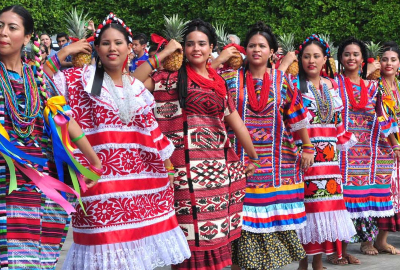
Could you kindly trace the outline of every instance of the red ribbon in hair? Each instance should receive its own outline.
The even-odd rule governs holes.
[[[90,42],[94,41],[94,36],[92,36],[86,39],[88,41],[86,42]],[[79,39],[74,37],[70,37],[70,40],[73,42],[79,41]]]
[[[234,43],[231,43],[223,47],[223,49],[226,49],[230,47],[234,47],[241,53],[245,55],[246,55],[246,51],[245,51],[244,47],[243,47],[239,45]]]
[[[158,51],[160,47],[164,44],[166,45],[168,44],[168,40],[167,40],[161,36],[154,33],[151,34],[151,39],[154,43],[158,44],[157,51]]]

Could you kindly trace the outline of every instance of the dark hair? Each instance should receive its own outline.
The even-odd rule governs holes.
[[[339,46],[337,56],[338,54],[338,62],[339,73],[343,65],[341,62],[343,53],[345,48],[349,45],[353,44],[359,46],[362,54],[364,64],[362,68],[361,75],[362,79],[366,79],[367,70],[368,56],[368,52],[366,46],[364,42],[353,37],[350,37],[342,42]]]
[[[301,93],[307,93],[308,90],[306,80],[307,82],[307,75],[302,64],[302,56],[305,49],[307,47],[312,44],[317,45],[321,50],[324,56],[328,56],[325,64],[328,76],[331,78],[334,78],[334,74],[331,65],[330,66],[329,56],[327,52],[328,47],[325,45],[326,43],[323,44],[319,41],[315,39],[308,38],[309,40],[305,43],[302,44],[301,49],[299,49],[298,59],[299,59],[298,63],[299,67],[299,81],[300,89]],[[315,36],[316,38],[320,38],[316,35]]]
[[[139,34],[135,34],[132,39],[133,40],[138,40],[141,45],[143,45],[147,44],[148,40],[147,36],[143,33],[137,33]]]
[[[273,33],[270,27],[271,26],[265,25],[262,21],[258,21],[257,23],[251,26],[246,35],[246,37],[244,42],[244,46],[246,49],[250,40],[253,36],[258,34],[264,37],[267,41],[270,48],[274,50],[275,53],[278,49],[278,42],[276,37]],[[268,67],[271,67],[271,63],[268,62]]]
[[[22,20],[24,29],[24,33],[25,35],[29,35],[33,33],[34,29],[34,21],[29,11],[27,10],[23,7],[19,5],[14,5],[5,7],[0,11],[0,15],[5,12],[6,12],[10,11],[18,15]]]
[[[152,45],[149,47],[148,54],[149,54],[153,52],[157,52],[157,45]],[[159,51],[161,51],[161,46],[160,49]]]
[[[94,76],[94,80],[91,92],[91,94],[95,95],[100,96],[101,88],[103,83],[104,75],[104,69],[103,65],[100,65],[100,58],[98,55],[96,58],[96,71]],[[99,45],[103,34],[106,30],[111,28],[116,30],[123,34],[125,38],[125,40],[128,44],[132,43],[129,40],[129,35],[127,31],[121,24],[115,23],[109,23],[111,24],[106,24],[102,29],[101,27],[101,31],[98,36],[97,38],[96,36],[94,43],[95,45]]]
[[[195,31],[199,31],[205,34],[208,38],[210,45],[217,46],[217,36],[215,30],[210,23],[204,21],[198,18],[191,21],[187,24],[187,28],[183,36],[183,42],[186,43],[186,38],[190,33]],[[186,107],[185,103],[185,99],[187,96],[187,77],[186,64],[184,60],[181,68],[178,72],[178,77],[177,86],[179,98],[180,105],[183,109]]]
[[[59,33],[58,33],[56,37],[57,43],[58,41],[58,39],[61,38],[65,37],[67,41],[68,39],[69,41],[69,35],[67,33],[63,32]]]
[[[383,53],[388,51],[392,51],[398,54],[398,58],[400,59],[400,50],[397,43],[394,41],[388,41],[390,42],[385,42],[383,45],[382,56],[383,54]]]
[[[42,44],[38,47],[41,48],[39,47],[44,47],[44,51],[48,54],[49,54],[49,50],[48,46],[44,45],[46,44]]]

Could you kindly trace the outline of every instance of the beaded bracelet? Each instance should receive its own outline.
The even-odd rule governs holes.
[[[400,150],[400,145],[393,145],[392,148],[393,151],[398,150]]]
[[[104,169],[103,168],[99,169],[94,166],[95,165],[90,164],[89,167],[91,171],[100,176],[104,173]]]
[[[168,171],[174,171],[174,167],[172,164],[168,167],[166,167],[164,168]]]
[[[75,142],[79,140],[85,136],[85,133],[82,133],[80,136],[70,140],[72,141],[70,142]]]
[[[168,175],[173,176],[176,174],[172,172],[168,172]]]
[[[61,67],[61,63],[59,59],[57,54],[56,54],[51,57],[51,58],[54,63],[59,70]]]
[[[314,154],[314,150],[308,149],[302,149],[302,152],[307,153]]]
[[[314,148],[314,145],[312,144],[302,144],[302,147],[310,147]]]
[[[156,68],[157,70],[160,66],[159,59],[158,60],[158,56],[156,53],[153,57],[153,59],[155,59],[156,64]]]
[[[57,73],[56,72],[54,64],[50,63],[50,60],[48,60],[45,62],[46,64],[50,69],[53,73]]]
[[[148,60],[145,61],[150,65],[150,66],[153,71],[155,69],[153,65],[151,63],[149,58]]]

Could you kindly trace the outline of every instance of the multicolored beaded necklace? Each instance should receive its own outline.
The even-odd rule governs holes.
[[[345,77],[345,85],[347,94],[350,102],[354,110],[360,110],[365,108],[368,102],[368,90],[364,83],[364,79],[360,79],[360,88],[361,86],[360,100],[358,103],[355,99],[354,94],[353,85],[349,78]]]
[[[385,78],[381,77],[380,81],[379,79],[379,84],[380,88],[384,91],[385,94],[390,96],[395,103],[394,109],[395,109],[396,114],[400,113],[400,95],[399,82],[397,78],[396,77],[394,82],[395,84],[395,89],[392,90],[392,89],[387,82]]]
[[[22,78],[23,82],[25,99],[25,107],[22,112],[18,103],[17,97],[9,78],[7,69],[1,61],[0,63],[0,86],[5,98],[5,105],[8,111],[15,131],[20,137],[25,138],[31,134],[33,130],[36,118],[40,111],[40,100],[38,88],[32,71],[27,64],[23,64],[22,71]]]
[[[308,85],[309,91],[310,89],[313,94],[317,105],[317,109],[321,123],[323,124],[327,124],[331,122],[333,118],[334,114],[333,99],[331,94],[326,84],[322,82],[322,87],[320,83],[320,89],[322,88],[321,95],[320,93],[314,85],[313,83],[309,82]]]

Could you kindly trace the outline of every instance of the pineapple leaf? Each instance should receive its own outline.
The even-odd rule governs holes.
[[[65,16],[66,16],[65,19],[67,23],[67,29],[71,37],[75,37],[79,39],[82,39],[87,37],[88,31],[85,25],[87,24],[90,19],[87,18],[88,14],[83,15],[83,10],[82,10],[79,15],[75,7],[71,12],[67,12]]]
[[[281,46],[284,53],[285,54],[289,53],[287,52],[295,51],[294,42],[294,33],[290,33],[288,34],[283,34],[278,37],[278,42],[280,47]]]
[[[215,29],[217,37],[217,41],[218,45],[221,49],[228,44],[229,44],[228,34],[225,32],[225,28],[224,24],[220,25],[221,24],[215,24],[215,26],[213,26]]]
[[[187,25],[189,21],[184,21],[176,14],[175,14],[170,17],[164,16],[165,23],[164,24],[165,28],[163,31],[164,37],[168,40],[174,39],[179,42],[183,42],[183,35],[187,28]]]
[[[380,44],[380,42],[376,43],[375,44],[372,40],[371,42],[367,43],[366,44],[367,49],[369,53],[369,57],[375,58],[375,59],[379,56],[380,56],[383,50],[383,48]]]

